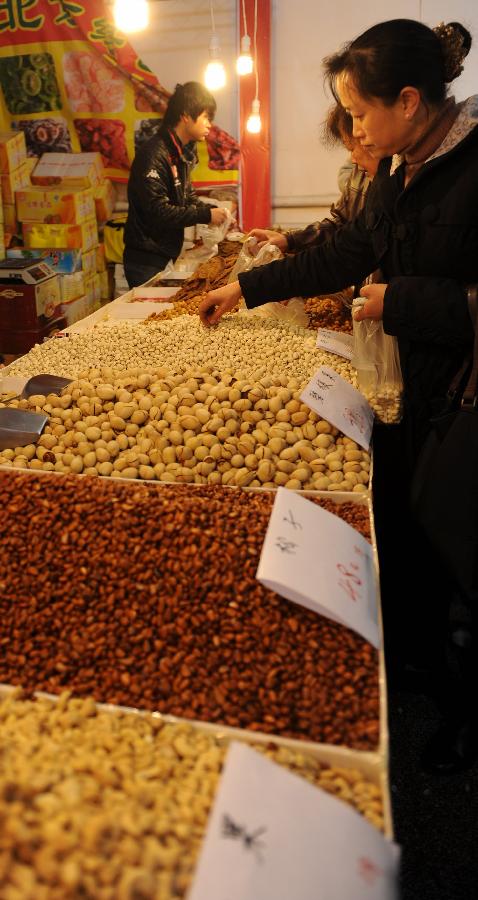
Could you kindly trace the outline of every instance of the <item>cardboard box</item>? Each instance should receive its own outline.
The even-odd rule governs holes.
[[[38,185],[61,185],[65,187],[76,188],[98,187],[102,179],[104,171],[100,153],[52,153],[43,154],[36,166],[31,176],[32,183]]]
[[[4,221],[4,225],[5,231],[11,234],[19,234],[21,230],[16,215],[16,208],[14,204],[4,204],[3,209]]]
[[[2,200],[4,204],[15,204],[15,193],[19,190],[30,185],[30,167],[26,161],[18,168],[1,175],[1,188]]]
[[[85,277],[90,276],[96,273],[97,269],[97,247],[95,247],[90,250],[82,254],[82,267],[83,273]]]
[[[62,314],[66,321],[67,325],[71,325],[86,317],[90,312],[91,310],[88,306],[87,299],[84,295],[69,302],[62,304]]]
[[[93,305],[101,300],[101,289],[100,278],[98,274],[94,274],[85,278],[85,293],[89,304]]]
[[[96,249],[96,264],[95,269],[98,273],[106,270],[107,263],[106,261],[105,246],[103,242],[100,242]]]
[[[116,193],[115,188],[111,180],[106,178],[101,183],[94,191],[94,199],[96,210],[96,216],[98,223],[102,224],[108,220],[113,212],[116,201]]]
[[[16,190],[16,199],[17,219],[23,223],[37,222],[51,224],[80,224],[95,217],[95,203],[92,189],[75,190],[59,187],[40,188],[33,186],[26,190]]]
[[[58,248],[62,249],[81,248],[86,251],[97,245],[98,241],[97,225],[96,220],[89,220],[80,225],[75,225],[28,223],[23,224],[23,236],[25,246],[33,248]]]
[[[108,269],[99,273],[98,274],[100,281],[100,295],[101,301],[104,301],[113,299],[114,291],[114,279],[113,268],[109,267]]]
[[[4,329],[0,326],[0,349],[3,353],[15,355],[26,353],[36,345],[44,342],[66,327],[66,322],[63,317],[59,317],[40,328],[30,330]]]
[[[83,271],[73,273],[61,275],[58,276],[60,283],[60,290],[62,305],[71,302],[85,294],[85,279]]]
[[[25,135],[23,131],[15,131],[11,132],[0,132],[0,171],[2,174],[17,169],[27,158]]]
[[[9,279],[0,280],[0,331],[31,331],[40,329],[45,327],[49,320],[59,316],[61,311],[61,297],[58,276],[53,275],[35,284],[28,284]]]
[[[16,247],[7,249],[7,258],[16,259],[36,259],[44,261],[54,270],[56,274],[68,274],[82,270],[82,258],[87,255],[82,253],[80,249],[63,250],[49,249],[39,249],[20,247]]]

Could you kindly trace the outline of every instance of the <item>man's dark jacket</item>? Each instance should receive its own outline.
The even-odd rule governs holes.
[[[201,223],[209,223],[211,219],[211,207],[198,199],[190,182],[190,175],[197,161],[194,144],[182,145],[178,138],[167,129],[163,129],[139,147],[132,165],[128,186],[128,216],[125,228],[124,239],[129,263],[153,265],[157,256],[161,268],[165,258],[176,260],[181,250],[184,237],[184,228]]]

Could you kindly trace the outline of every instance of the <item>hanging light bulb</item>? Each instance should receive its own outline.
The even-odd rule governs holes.
[[[236,63],[236,70],[239,75],[244,75],[251,74],[253,70],[253,61],[250,50],[251,45],[251,41],[249,36],[246,33],[241,39],[241,52]]]
[[[251,113],[246,123],[246,129],[249,133],[254,134],[260,133],[262,126],[260,115],[259,86],[259,76],[257,50],[257,0],[255,0],[254,9],[254,44],[255,66],[255,79],[256,85],[255,96],[252,103]],[[245,8],[244,10],[244,20],[245,18]]]
[[[205,75],[205,83],[208,90],[216,90],[225,86],[226,82],[226,74],[224,66],[220,59],[220,50],[219,39],[216,33],[212,33],[209,49],[211,58],[206,68]]]
[[[149,23],[149,8],[147,0],[137,0],[133,3],[129,0],[115,0],[114,11],[113,10],[115,24],[118,29],[126,33],[137,32],[145,29]]]
[[[255,134],[260,133],[262,125],[260,115],[260,102],[257,97],[252,100],[252,109],[251,114],[248,119],[246,124],[246,128],[249,133]]]

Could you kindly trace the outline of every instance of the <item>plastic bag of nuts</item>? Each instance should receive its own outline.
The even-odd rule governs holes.
[[[382,321],[367,319],[356,321],[354,311],[363,306],[365,299],[360,297],[354,300],[352,305],[353,331],[353,355],[352,362],[357,371],[358,388],[365,396],[379,421],[385,424],[399,423],[403,413],[403,383],[396,337],[384,333]]]

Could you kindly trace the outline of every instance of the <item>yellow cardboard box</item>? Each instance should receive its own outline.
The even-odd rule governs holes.
[[[27,158],[25,135],[23,131],[16,131],[12,132],[0,132],[0,170],[2,174],[17,169]]]
[[[17,168],[1,175],[1,187],[2,199],[4,204],[15,204],[15,193],[30,184],[30,178],[31,166],[27,160]]]
[[[107,266],[106,259],[105,246],[104,242],[100,242],[96,249],[96,262],[95,271],[100,272],[105,271]]]
[[[57,224],[25,223],[22,228],[25,247],[34,248],[82,248],[85,252],[98,244],[97,220],[89,220],[81,224]]]
[[[96,217],[99,224],[105,223],[110,217],[114,209],[116,201],[116,191],[112,181],[106,177],[95,190],[94,196],[96,211]]]
[[[20,231],[20,227],[16,215],[16,208],[14,204],[4,204],[3,208],[4,222],[5,231],[11,234],[18,234]]]
[[[92,189],[86,189],[73,190],[61,187],[57,188],[53,187],[41,188],[37,186],[33,186],[28,189],[16,191],[16,204],[18,220],[22,222],[39,222],[55,224],[80,224],[95,217],[95,203]]]
[[[82,254],[82,270],[85,277],[95,274],[97,270],[96,266],[97,260],[97,247],[95,247]]]
[[[102,301],[113,299],[114,289],[114,279],[112,266],[97,274],[100,280],[100,295]]]
[[[94,304],[95,298],[95,294],[94,281],[95,275],[91,275],[85,278],[85,293],[87,300],[88,305],[91,306]]]
[[[84,273],[81,271],[69,274],[59,275],[61,299],[63,304],[71,302],[84,295],[85,291],[85,283]]]
[[[56,185],[60,184],[65,187],[76,188],[92,187],[96,188],[102,180],[104,170],[101,155],[95,152],[87,153],[52,153],[43,154],[36,166],[31,176],[32,183],[38,185]]]

